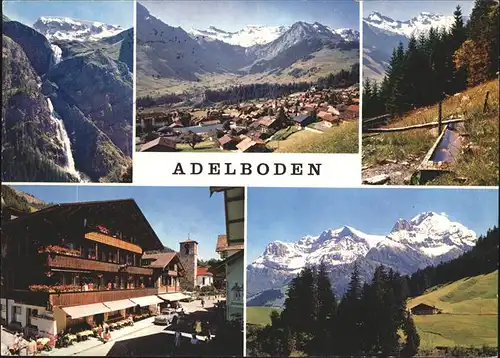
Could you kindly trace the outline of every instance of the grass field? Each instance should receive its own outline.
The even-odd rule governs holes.
[[[222,152],[222,151],[213,141],[207,140],[196,145],[194,149],[188,144],[183,143],[177,145],[177,149],[178,149],[183,152]]]
[[[186,91],[198,95],[209,89],[219,89],[246,84],[261,83],[276,83],[305,82],[314,81],[331,73],[336,73],[342,70],[349,70],[352,65],[359,62],[359,50],[343,51],[324,49],[312,54],[312,57],[306,61],[298,61],[286,69],[277,73],[262,73],[242,75],[229,73],[213,74],[207,73],[198,75],[200,81],[183,81],[167,78],[155,78],[138,73],[137,78],[137,97],[142,97],[148,95],[155,97],[163,95],[167,93],[181,93]],[[290,73],[294,70],[300,70],[305,74],[297,77]]]
[[[447,118],[452,115],[463,115],[465,119],[465,134],[468,142],[477,148],[472,152],[464,151],[459,157],[452,174],[443,175],[428,184],[439,185],[456,185],[458,177],[464,185],[498,185],[499,181],[498,150],[498,137],[499,133],[498,112],[499,99],[498,94],[498,80],[492,80],[463,92],[459,95],[448,97],[443,103],[443,118]],[[378,164],[387,159],[400,161],[407,159],[409,155],[423,157],[432,146],[437,137],[437,129],[417,129],[404,132],[388,133],[377,135],[366,135],[363,139],[363,165],[369,165]],[[400,127],[437,121],[438,105],[422,108],[410,112],[403,117],[394,120],[386,127]],[[489,106],[490,110],[486,113],[482,113],[486,91],[489,91]]]
[[[464,279],[445,285],[432,288],[424,294],[408,301],[408,309],[420,303],[432,305],[442,310],[442,314],[423,316],[413,316],[416,325],[421,339],[421,349],[432,349],[438,346],[471,346],[480,347],[484,345],[497,347],[498,343],[498,297],[498,271],[488,274]]]
[[[280,311],[280,309],[271,307],[247,307],[246,310],[247,315],[246,318],[246,323],[257,325],[264,326],[268,324],[271,324],[270,315],[272,311]]]
[[[284,140],[277,141],[273,140],[268,143],[268,146],[281,153],[358,153],[358,145],[359,121],[342,122],[339,127],[335,126],[322,133],[305,130],[298,131],[290,135]]]

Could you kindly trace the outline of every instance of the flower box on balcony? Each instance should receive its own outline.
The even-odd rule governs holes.
[[[48,253],[61,254],[78,257],[80,256],[80,252],[79,250],[71,249],[61,246],[57,245],[51,245],[47,246],[44,246],[39,248],[38,252],[41,253]]]
[[[28,287],[30,291],[40,292],[44,292],[55,293],[62,292],[81,291],[80,286],[72,285],[55,285],[51,286],[47,285],[32,285]]]

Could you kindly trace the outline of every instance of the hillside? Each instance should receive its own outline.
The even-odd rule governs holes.
[[[271,323],[270,314],[274,311],[280,312],[281,310],[277,308],[271,307],[246,307],[246,323],[255,325],[264,326]]]
[[[456,163],[451,169],[453,173],[443,175],[427,184],[432,185],[454,185],[458,183],[466,185],[498,185],[499,171],[498,160],[499,154],[498,147],[499,125],[498,119],[499,91],[498,80],[494,79],[447,98],[443,101],[443,119],[452,116],[465,116],[463,135],[465,141]],[[416,129],[402,132],[386,133],[376,135],[364,133],[362,142],[363,148],[363,179],[382,174],[390,176],[388,182],[395,185],[408,184],[411,177],[437,138],[437,129]],[[438,114],[438,104],[411,111],[400,117],[396,117],[386,126],[389,128],[436,122]],[[483,113],[484,102],[487,90],[489,93],[489,108],[487,112]]]
[[[432,305],[442,310],[442,314],[425,316],[413,316],[414,320],[421,338],[421,349],[432,349],[438,346],[473,346],[480,347],[484,345],[496,347],[498,343],[498,270],[491,273],[463,279],[447,284],[428,289],[423,295],[410,299],[407,305],[409,309],[421,303]]]
[[[36,211],[49,205],[51,205],[40,200],[32,195],[18,190],[6,185],[2,185],[1,190],[2,206],[4,205],[8,207],[11,207],[24,212],[31,212]]]

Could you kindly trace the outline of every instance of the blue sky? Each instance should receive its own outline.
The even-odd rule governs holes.
[[[410,219],[422,212],[429,211],[440,213],[446,213],[450,220],[459,222],[480,235],[486,233],[487,229],[498,223],[498,189],[452,189],[400,188],[380,189],[376,188],[352,189],[257,188],[248,188],[248,223],[247,234],[248,238],[247,259],[249,264],[262,253],[269,242],[276,240],[288,242],[296,241],[306,235],[319,235],[323,230],[340,228],[345,224],[369,234],[387,234],[399,218]]]
[[[439,1],[432,1],[428,0],[420,1],[409,0],[404,1],[394,0],[383,1],[373,0],[363,1],[363,17],[367,17],[372,11],[377,11],[396,20],[404,21],[416,16],[422,12],[427,12],[445,15],[452,15],[457,5],[462,6],[462,12],[464,16],[469,16],[473,6],[474,1],[455,1],[451,0]]]
[[[226,31],[237,31],[248,25],[278,26],[291,25],[299,20],[310,23],[317,22],[337,28],[350,28],[359,29],[359,3],[352,0],[335,1],[303,0],[255,1],[212,1],[202,0],[200,1],[140,1],[150,12],[150,13],[170,26],[181,27],[186,31],[192,28],[207,29],[210,25]]]
[[[187,239],[188,235],[199,243],[199,255],[201,259],[219,258],[215,250],[218,234],[225,234],[225,216],[223,195],[216,193],[210,197],[208,187],[169,187],[109,186],[86,186],[68,185],[60,186],[18,185],[13,188],[29,193],[46,202],[57,203],[83,201],[90,201],[124,199],[133,198],[141,209],[163,244],[177,251],[179,250],[179,242]]]
[[[27,0],[23,1],[2,1],[3,13],[11,19],[21,22],[29,26],[33,25],[40,16],[49,16],[68,17],[85,20],[102,22],[114,25],[118,25],[126,29],[134,26],[134,2],[130,0],[96,1],[70,1],[66,0],[52,1]]]

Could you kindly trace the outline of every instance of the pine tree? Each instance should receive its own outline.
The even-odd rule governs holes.
[[[467,35],[466,30],[463,19],[462,11],[460,5],[457,5],[456,9],[454,12],[454,22],[450,31],[450,41],[449,45],[451,53],[450,64],[453,68],[452,92],[456,93],[461,91],[465,89],[467,84],[467,74],[466,67],[456,68],[453,58],[454,53],[459,49],[466,39]]]
[[[401,352],[401,356],[406,357],[413,357],[418,351],[420,344],[420,338],[417,331],[413,320],[409,312],[407,312],[404,327],[404,333],[406,337],[405,343]]]
[[[338,307],[338,341],[339,353],[343,355],[358,355],[361,351],[361,322],[362,318],[360,309],[361,307],[361,282],[359,274],[359,267],[357,261],[355,261],[348,288]]]
[[[316,277],[317,307],[317,313],[314,337],[307,352],[311,355],[328,355],[332,348],[335,348],[335,338],[332,334],[333,328],[333,324],[336,314],[337,303],[332,288],[325,263],[323,261],[319,266]]]
[[[288,296],[285,302],[285,307],[281,315],[281,319],[284,325],[290,327],[291,332],[296,338],[296,344],[298,349],[303,350],[307,347],[312,337],[312,333],[314,330],[317,306],[315,293],[314,272],[312,268],[306,267],[290,283],[288,292]]]

